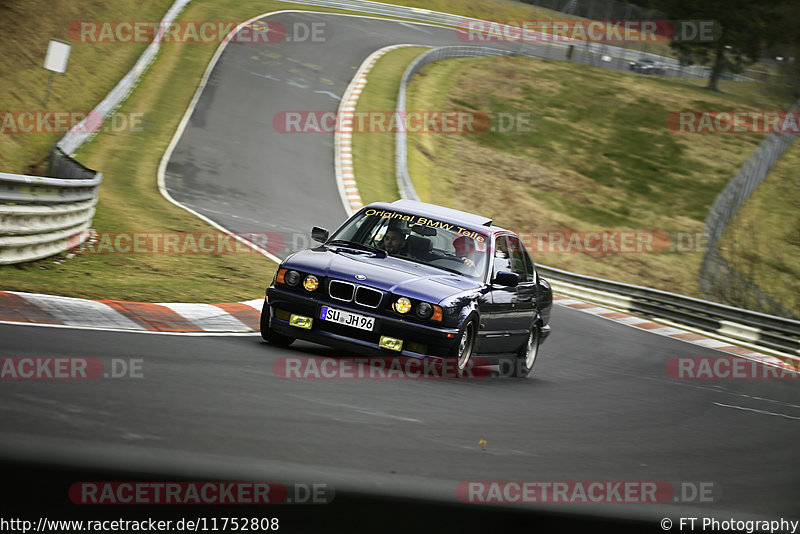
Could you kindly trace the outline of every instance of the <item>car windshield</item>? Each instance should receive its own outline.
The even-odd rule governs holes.
[[[487,264],[487,251],[488,235],[439,219],[407,214],[395,211],[370,208],[364,211],[349,221],[328,241],[329,245],[351,246],[361,249],[377,249],[385,252],[389,255],[436,267],[463,275],[478,280],[483,279]]]

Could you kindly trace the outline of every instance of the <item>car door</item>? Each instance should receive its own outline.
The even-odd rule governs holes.
[[[517,236],[508,236],[509,249],[512,259],[513,272],[517,273],[521,278],[517,287],[517,304],[515,309],[516,313],[514,320],[514,336],[521,335],[522,339],[518,339],[518,345],[525,341],[527,330],[530,326],[536,313],[538,293],[532,260]]]
[[[493,249],[493,255],[489,285],[488,313],[482,317],[482,333],[481,352],[488,353],[494,353],[511,352],[517,348],[511,338],[512,332],[515,328],[515,316],[517,304],[517,291],[515,287],[502,286],[492,283],[497,273],[502,271],[513,272],[513,263],[506,234],[496,237]]]

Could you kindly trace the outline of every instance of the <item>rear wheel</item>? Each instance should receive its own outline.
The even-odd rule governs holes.
[[[537,359],[540,341],[540,327],[535,323],[530,332],[527,341],[520,349],[518,353],[517,358],[513,367],[512,376],[517,377],[525,377],[529,376]]]
[[[295,338],[276,333],[270,329],[269,324],[271,310],[265,299],[264,306],[262,310],[260,321],[260,330],[262,338],[269,343],[278,346],[287,347],[295,341]]]

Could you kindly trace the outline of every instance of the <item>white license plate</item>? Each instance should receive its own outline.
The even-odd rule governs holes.
[[[320,318],[328,321],[369,331],[373,330],[375,318],[362,315],[323,306],[321,311]]]

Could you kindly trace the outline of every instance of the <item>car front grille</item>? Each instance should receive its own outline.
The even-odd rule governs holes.
[[[338,280],[330,280],[328,287],[328,294],[332,299],[347,302],[354,302],[359,305],[371,308],[376,308],[379,306],[383,296],[383,292],[375,289],[364,286],[357,286],[349,282]]]
[[[372,308],[377,308],[380,304],[383,293],[377,290],[362,286],[357,286],[355,293],[355,302],[360,305]]]
[[[329,294],[331,298],[338,300],[349,302],[353,299],[355,288],[353,284],[347,282],[336,280],[332,280],[329,284]]]

